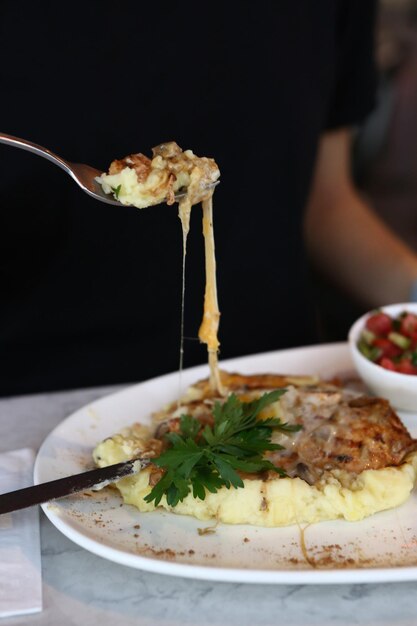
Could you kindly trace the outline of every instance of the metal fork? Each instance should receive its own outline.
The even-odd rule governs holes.
[[[122,206],[126,206],[109,195],[103,192],[101,185],[94,179],[102,174],[101,171],[86,164],[74,163],[65,160],[46,148],[35,143],[0,132],[0,143],[8,145],[31,152],[48,160],[64,170],[79,186],[84,191],[89,195],[97,200],[113,205]],[[184,196],[185,192],[181,192],[174,195],[177,200]],[[208,189],[215,186],[219,181],[216,182],[206,188]]]

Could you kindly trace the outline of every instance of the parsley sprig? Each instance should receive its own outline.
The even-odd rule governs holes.
[[[196,419],[188,415],[181,415],[179,433],[170,432],[166,436],[171,446],[157,458],[153,460],[154,464],[164,469],[165,473],[145,499],[158,505],[165,494],[169,506],[175,506],[191,492],[194,498],[205,499],[206,490],[214,494],[222,487],[243,487],[244,483],[238,472],[261,472],[269,469],[285,477],[285,472],[262,457],[266,451],[281,450],[283,446],[270,442],[273,429],[290,433],[299,430],[300,426],[283,423],[277,418],[258,419],[258,415],[265,407],[278,400],[286,389],[269,392],[251,402],[242,402],[232,393],[224,403],[216,402],[213,411],[214,422],[213,426],[206,425],[201,431],[201,423]]]
[[[116,200],[117,199],[118,201],[122,185],[120,184],[116,187],[111,187],[113,193]]]

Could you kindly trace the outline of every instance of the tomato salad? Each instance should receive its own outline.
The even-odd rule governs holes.
[[[417,375],[417,315],[404,311],[394,318],[381,311],[376,311],[367,318],[358,343],[358,348],[365,357],[384,368],[393,371],[404,374]]]

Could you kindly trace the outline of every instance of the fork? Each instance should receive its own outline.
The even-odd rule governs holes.
[[[70,162],[57,155],[48,149],[30,141],[0,132],[0,143],[8,145],[31,152],[48,160],[64,170],[79,186],[82,190],[95,199],[108,204],[120,206],[127,206],[114,199],[103,191],[101,186],[95,179],[101,175],[101,171],[91,166],[84,164]],[[180,192],[175,195],[175,199],[178,200],[185,196],[185,192]],[[213,187],[220,181],[217,181],[212,184],[207,186],[207,190]]]

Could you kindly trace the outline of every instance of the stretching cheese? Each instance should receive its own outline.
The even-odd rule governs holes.
[[[179,217],[181,221],[183,237],[183,276],[182,299],[180,355],[180,370],[182,369],[183,353],[183,332],[185,277],[185,262],[191,210],[192,206],[201,202],[203,209],[203,231],[205,248],[206,285],[205,289],[203,319],[199,332],[199,339],[207,345],[211,388],[223,395],[218,366],[218,355],[219,347],[218,332],[220,315],[217,298],[216,271],[212,208],[213,184],[218,180],[220,173],[214,160],[206,157],[198,157],[190,150],[183,151],[175,142],[168,142],[153,148],[153,160],[140,153],[128,156],[123,159],[112,162],[108,174],[103,174],[96,179],[102,186],[105,193],[112,193],[122,204],[131,205],[142,208],[166,201],[168,205],[176,202],[175,193],[181,192],[179,203]]]

